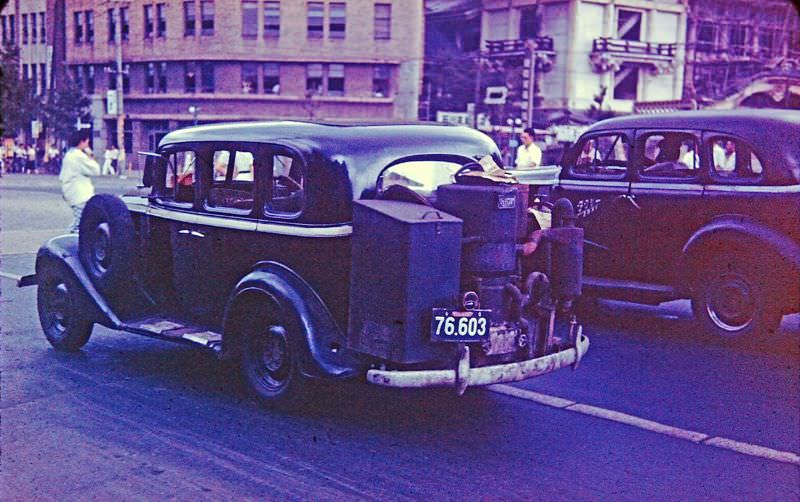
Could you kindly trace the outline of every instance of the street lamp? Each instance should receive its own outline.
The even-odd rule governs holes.
[[[198,113],[200,109],[200,107],[195,105],[190,105],[188,108],[189,113],[192,114],[193,118],[193,125],[197,126],[198,122]]]

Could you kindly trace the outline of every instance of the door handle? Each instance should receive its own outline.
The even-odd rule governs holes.
[[[206,236],[202,233],[197,231],[186,229],[182,229],[178,231],[178,233],[184,235],[188,235],[196,237],[203,238]]]
[[[635,195],[631,194],[623,194],[616,197],[619,199],[623,199],[629,202],[635,209],[640,210],[641,210],[641,206],[636,202],[636,198]]]

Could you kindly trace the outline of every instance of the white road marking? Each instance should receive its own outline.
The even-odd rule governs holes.
[[[704,444],[721,448],[727,449],[748,455],[791,464],[800,465],[800,455],[790,452],[776,450],[769,448],[719,437],[714,437],[704,442]]]
[[[497,384],[486,387],[493,392],[538,403],[543,405],[605,419],[634,427],[698,444],[722,448],[742,454],[800,466],[800,455],[792,452],[776,450],[771,448],[721,437],[713,437],[704,433],[675,427],[617,411],[575,402],[562,398],[514,387],[510,385]]]
[[[15,281],[15,282],[19,280],[23,276],[19,275],[0,271],[0,277],[6,278]]]

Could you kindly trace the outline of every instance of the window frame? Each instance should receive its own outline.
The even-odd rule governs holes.
[[[263,151],[263,175],[258,185],[261,196],[259,218],[265,218],[269,220],[286,221],[296,221],[302,217],[309,206],[309,200],[308,175],[309,171],[306,157],[297,149],[293,147],[276,143],[265,143]],[[279,155],[289,157],[298,161],[303,183],[300,199],[300,209],[294,213],[270,211],[268,205],[272,200],[272,181],[274,177],[274,157]]]
[[[262,65],[262,93],[270,95],[280,95],[281,77],[280,79],[281,67],[280,62],[264,62]],[[268,85],[267,78],[277,78],[277,82],[271,85]],[[271,72],[267,72],[267,67],[273,67],[277,70],[275,74]],[[272,91],[276,84],[278,87],[278,93]]]
[[[264,155],[264,149],[262,144],[249,142],[211,142],[202,144],[206,149],[206,156],[212,160],[215,153],[221,151],[227,151],[229,156],[225,179],[215,181],[213,172],[214,166],[210,165],[208,171],[201,174],[200,178],[199,195],[200,210],[211,214],[255,218],[259,217],[260,209],[264,204],[259,188],[261,184],[260,179]],[[236,155],[231,155],[240,152],[250,153],[253,157],[253,178],[251,182],[253,201],[252,206],[248,209],[243,209],[225,206],[210,205],[211,190],[215,189],[215,184],[224,185],[237,181],[232,176],[236,161]]]
[[[182,144],[169,145],[158,152],[163,160],[158,169],[158,174],[154,179],[155,183],[152,189],[150,198],[155,204],[178,210],[196,210],[201,193],[200,182],[201,176],[198,176],[198,164],[202,161],[208,163],[208,152],[201,143],[180,143]],[[192,151],[195,157],[192,188],[193,194],[191,202],[177,200],[177,192],[180,185],[177,180],[177,165],[174,172],[175,180],[174,187],[168,187],[166,182],[170,172],[170,156],[179,152],[187,152]],[[163,192],[168,189],[172,190],[171,198],[167,198]]]
[[[243,39],[256,39],[258,36],[259,23],[258,22],[258,16],[259,6],[257,0],[241,0],[240,7],[241,5],[241,19],[242,23],[241,28],[241,35]],[[246,31],[246,27],[252,29],[252,31]],[[252,17],[248,17],[249,13]],[[252,22],[247,23],[248,20]]]
[[[281,2],[273,1],[265,1],[263,9],[263,34],[264,38],[280,38],[281,13]],[[275,9],[277,6],[277,16],[274,15]],[[277,24],[273,24],[275,20],[277,20]]]
[[[259,94],[259,84],[258,63],[254,62],[242,62],[240,66],[241,76],[241,93],[250,95]],[[252,77],[252,87],[248,93],[245,86],[247,77]],[[246,69],[253,71],[246,71]]]
[[[154,4],[143,4],[143,39],[152,41],[154,38],[155,31],[154,12]]]
[[[310,40],[320,40],[324,38],[325,24],[325,3],[318,1],[307,2],[307,11],[306,15],[307,25],[307,34],[306,38]],[[312,17],[312,11],[314,15]]]
[[[84,33],[82,17],[82,11],[73,11],[73,43],[76,45],[83,45]],[[27,23],[23,23],[23,28],[22,35],[23,33],[22,43],[27,45],[28,32]],[[27,18],[27,14],[23,14],[23,18]]]
[[[636,137],[633,150],[633,174],[636,179],[643,182],[662,183],[671,183],[696,184],[701,183],[707,171],[707,160],[702,148],[703,143],[701,131],[692,129],[649,128],[636,130]],[[648,138],[655,135],[666,135],[669,134],[677,134],[683,136],[691,136],[694,138],[696,155],[698,156],[698,164],[694,170],[694,175],[690,177],[674,176],[649,176],[643,172],[646,168],[652,166],[643,166],[643,160],[645,157],[645,143]]]
[[[166,7],[166,3],[156,3],[156,9],[155,14],[156,38],[166,38],[167,24]]]
[[[193,0],[183,2],[183,11],[184,37],[194,37],[197,33],[197,9],[196,2]]]
[[[373,40],[392,40],[392,3],[374,3],[373,30]],[[385,36],[382,29],[379,36],[378,26],[385,22],[386,24]],[[384,17],[383,16],[379,17],[379,11],[384,9],[388,15]]]
[[[763,160],[767,157],[759,154],[758,150],[752,146],[752,142],[744,139],[736,135],[710,130],[712,131],[703,131],[702,140],[701,160],[703,153],[708,160],[707,165],[708,179],[710,184],[725,185],[759,185],[763,183],[767,177],[768,164]],[[713,149],[713,142],[722,138],[731,139],[738,142],[744,143],[749,150],[751,155],[756,157],[761,165],[761,172],[757,176],[749,177],[721,176],[716,169],[714,164]]]
[[[579,138],[573,147],[568,150],[562,163],[567,175],[570,179],[580,180],[603,181],[617,181],[628,182],[632,176],[635,154],[633,141],[634,135],[632,131],[624,129],[622,130],[604,130],[593,132]],[[617,136],[627,143],[627,157],[625,169],[621,174],[617,175],[613,174],[585,173],[581,173],[576,170],[581,153],[586,142],[609,136]]]
[[[328,4],[329,15],[328,18],[328,38],[331,39],[342,40],[346,38],[347,13],[346,2],[332,2]],[[334,17],[334,9],[336,9],[336,17]]]
[[[212,0],[200,0],[200,36],[214,36],[215,32],[215,2]]]

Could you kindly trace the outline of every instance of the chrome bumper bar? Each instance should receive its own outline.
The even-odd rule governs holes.
[[[457,369],[398,371],[372,369],[367,371],[367,382],[377,385],[400,388],[414,388],[444,386],[456,387],[460,395],[469,386],[478,386],[519,381],[549,373],[568,366],[576,368],[588,349],[590,340],[580,333],[577,338],[575,347],[537,358],[518,362],[474,368],[469,366],[469,347],[463,346]]]

